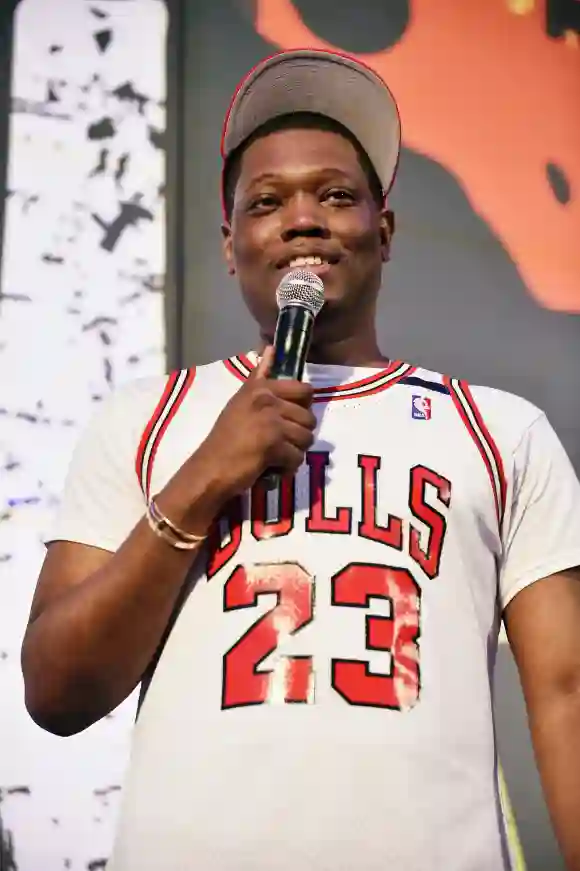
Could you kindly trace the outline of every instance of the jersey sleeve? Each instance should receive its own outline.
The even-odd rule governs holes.
[[[503,558],[500,573],[499,590],[501,610],[523,589],[537,580],[580,564],[580,483],[564,447],[544,414],[540,414],[526,430],[513,455],[511,491],[503,534]]]
[[[135,471],[135,460],[139,432],[131,396],[127,396],[125,390],[108,397],[93,415],[75,447],[66,477],[62,497],[51,528],[45,540],[46,545],[55,540],[65,540],[98,547],[112,552],[116,551],[145,512],[145,502]]]

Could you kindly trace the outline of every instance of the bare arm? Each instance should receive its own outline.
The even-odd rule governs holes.
[[[535,754],[552,823],[569,871],[580,871],[580,569],[572,569],[539,581],[519,593],[508,605],[505,612],[506,629],[519,671],[526,703]]]
[[[115,554],[85,545],[62,541],[51,543],[37,585],[22,651],[27,707],[33,719],[44,728],[59,735],[69,735],[84,729],[104,716],[124,700],[138,684],[157,649],[169,620],[185,578],[197,552],[174,549],[154,533],[143,518]],[[205,531],[219,508],[219,491],[215,481],[202,477],[201,464],[192,458],[156,500],[164,513],[185,529]]]
[[[187,574],[198,551],[177,551],[151,531],[146,519],[141,519],[115,553],[61,540],[50,545],[40,576],[22,649],[26,704],[33,719],[46,730],[67,736],[90,726],[123,701],[136,688],[159,647]],[[271,354],[266,354],[256,372],[229,402],[205,442],[184,464],[155,500],[163,513],[184,530],[203,535],[228,499],[250,487],[265,468],[276,467],[293,473],[303,461],[305,451],[310,445],[316,420],[310,409],[313,388],[303,383],[266,380]]]

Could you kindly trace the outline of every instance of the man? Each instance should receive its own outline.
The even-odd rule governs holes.
[[[400,140],[398,113],[390,91],[372,72],[351,59],[322,52],[292,51],[262,62],[240,85],[226,120],[223,140],[224,252],[261,334],[255,351],[128,387],[107,400],[78,446],[35,596],[23,649],[27,705],[35,721],[56,734],[70,735],[99,720],[142,682],[142,700],[112,867],[117,871],[213,869],[217,871],[428,869],[483,871],[511,868],[498,785],[491,688],[499,621],[503,617],[521,674],[539,766],[554,824],[570,869],[580,870],[580,572],[580,484],[544,413],[520,398],[445,377],[384,356],[376,343],[375,311],[383,264],[389,259],[394,222],[384,200],[395,176]],[[277,311],[275,291],[283,276],[296,267],[319,273],[326,290],[303,383],[268,380]],[[285,470],[278,490],[269,493],[261,476],[273,466]]]

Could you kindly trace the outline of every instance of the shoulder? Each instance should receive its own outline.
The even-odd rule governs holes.
[[[104,462],[109,462],[119,465],[127,464],[135,454],[143,433],[165,389],[169,375],[160,375],[131,381],[113,389],[102,399],[92,405],[82,425],[74,447],[71,465],[73,470]]]
[[[138,379],[126,383],[113,389],[94,409],[92,416],[93,424],[110,425],[129,429],[138,428],[140,424],[145,422],[159,401],[172,377],[173,373]]]
[[[438,385],[433,389],[444,389],[449,395],[460,415],[486,429],[492,440],[496,442],[502,453],[515,451],[518,446],[527,433],[534,429],[536,423],[545,419],[543,410],[522,396],[498,388],[472,383],[465,379],[421,368],[416,368],[414,375],[429,384]]]
[[[513,453],[521,443],[523,439],[535,430],[538,423],[547,420],[544,411],[528,400],[516,394],[499,389],[480,385],[468,385],[469,390],[478,409],[493,438],[503,447]]]
[[[164,407],[170,407],[184,398],[190,391],[192,387],[204,389],[210,386],[214,386],[221,380],[226,381],[231,380],[223,360],[183,369],[173,370],[165,374],[130,381],[115,389],[103,400],[95,411],[95,417],[107,418],[114,421],[118,424],[132,429],[146,424],[156,410],[161,412]]]

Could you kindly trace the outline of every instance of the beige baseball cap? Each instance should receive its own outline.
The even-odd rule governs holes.
[[[401,137],[400,117],[395,99],[384,81],[370,68],[350,56],[322,50],[297,49],[279,53],[263,60],[249,72],[237,88],[224,123],[221,150],[224,161],[249,137],[261,126],[279,116],[302,112],[322,114],[339,123],[353,134],[370,159],[386,195],[391,188],[398,165]]]

